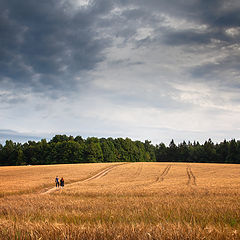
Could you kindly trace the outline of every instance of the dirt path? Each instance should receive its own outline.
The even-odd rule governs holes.
[[[127,163],[123,163],[123,164],[114,165],[107,168],[92,176],[86,179],[71,183],[67,184],[65,184],[65,188],[67,186],[77,185],[76,184],[87,182],[91,180],[98,179],[104,176],[114,168],[124,164],[128,164]],[[60,189],[55,187],[54,187],[50,189],[48,189],[48,190],[41,193],[43,195],[51,193],[56,191]]]
[[[187,185],[194,184],[192,185],[196,185],[196,178],[191,169],[191,167],[188,167],[186,168],[188,179]]]

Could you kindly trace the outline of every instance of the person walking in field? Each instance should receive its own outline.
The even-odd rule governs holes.
[[[64,188],[64,181],[63,176],[60,181],[60,184],[61,188]]]
[[[59,179],[57,175],[55,179],[56,187],[56,188],[59,187]]]

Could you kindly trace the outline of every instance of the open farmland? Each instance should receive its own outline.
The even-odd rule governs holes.
[[[240,239],[240,165],[169,163],[105,163],[103,164],[86,164],[64,165],[38,166],[0,167],[0,194],[1,198],[0,207],[0,239],[133,239]],[[65,188],[57,191],[54,186],[54,179],[56,175],[65,177]]]

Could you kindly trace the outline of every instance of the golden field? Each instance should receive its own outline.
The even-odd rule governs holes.
[[[105,163],[101,164],[85,164],[37,166],[0,167],[0,239],[93,239],[97,240],[118,239],[124,240],[137,239],[215,239],[240,239],[240,165],[181,163]],[[56,175],[65,179],[65,186],[63,190],[54,188],[54,182]]]

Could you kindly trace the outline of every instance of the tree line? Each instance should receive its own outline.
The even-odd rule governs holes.
[[[11,140],[7,140],[4,145],[0,145],[0,165],[21,165],[56,164],[79,163],[119,162],[177,162],[234,163],[240,163],[240,142],[233,139],[229,141],[224,140],[223,142],[214,144],[210,139],[201,145],[199,142],[187,143],[184,141],[177,145],[173,139],[167,147],[164,143],[162,143],[155,145],[151,144],[151,141],[145,140],[145,142],[138,141],[134,141],[128,138],[122,139],[124,138],[101,138],[91,137],[84,139],[80,136],[55,135],[50,141],[43,139],[37,142],[33,141],[29,141],[25,143],[16,143]]]

